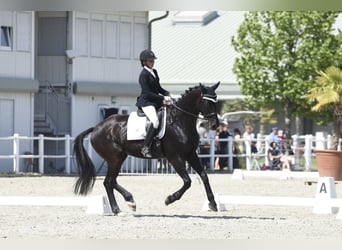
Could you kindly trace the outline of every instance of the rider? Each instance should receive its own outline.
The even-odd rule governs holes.
[[[146,49],[140,53],[140,61],[143,68],[139,76],[139,83],[141,87],[141,93],[139,97],[138,95],[136,106],[142,109],[145,114],[151,122],[148,128],[143,147],[142,146],[141,153],[146,157],[151,157],[150,149],[152,142],[154,136],[159,126],[159,122],[156,110],[157,110],[164,104],[169,104],[171,101],[170,93],[161,87],[157,70],[153,68],[154,64],[154,60],[157,59],[154,53],[150,50]]]

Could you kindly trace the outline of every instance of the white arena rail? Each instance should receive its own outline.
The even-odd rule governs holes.
[[[79,206],[87,208],[86,212],[87,214],[110,215],[112,214],[109,203],[107,197],[103,196],[78,197],[58,197],[36,196],[0,196],[0,205],[9,206],[68,206],[72,206],[76,207]]]
[[[225,211],[228,205],[243,205],[266,206],[282,206],[305,207],[312,207],[315,214],[324,214],[337,213],[336,219],[342,219],[342,199],[337,199],[334,181],[333,177],[319,177],[316,194],[315,198],[299,197],[271,196],[254,196],[232,195],[228,195],[214,194],[217,205],[219,211]],[[209,210],[208,205],[208,201],[205,201],[202,207],[202,211],[206,211]]]

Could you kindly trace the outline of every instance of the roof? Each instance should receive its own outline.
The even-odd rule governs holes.
[[[186,87],[195,85],[200,82],[209,85],[221,81],[221,84],[218,90],[218,95],[230,95],[230,98],[241,96],[240,89],[237,83],[236,77],[232,71],[234,61],[237,54],[231,44],[231,40],[232,36],[236,35],[238,28],[243,21],[245,12],[239,11],[233,11],[217,12],[216,18],[212,18],[209,22],[204,23],[200,22],[176,22],[178,18],[174,18],[178,12],[172,11],[167,18],[152,23],[152,48],[158,57],[155,66],[158,70],[162,85],[169,89],[178,93]],[[164,12],[150,12],[150,19],[161,16]]]

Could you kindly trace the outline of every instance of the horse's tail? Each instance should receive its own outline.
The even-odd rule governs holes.
[[[78,171],[78,178],[75,184],[74,193],[80,195],[87,195],[92,189],[95,182],[96,173],[94,165],[88,155],[83,145],[83,141],[85,136],[92,132],[94,129],[93,127],[86,130],[81,133],[75,138],[74,145],[74,155],[76,160],[76,164]]]

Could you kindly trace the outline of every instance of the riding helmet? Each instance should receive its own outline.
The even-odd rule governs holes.
[[[141,61],[145,61],[151,59],[157,59],[157,58],[154,53],[154,52],[148,49],[144,50],[140,53],[140,59]]]

